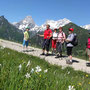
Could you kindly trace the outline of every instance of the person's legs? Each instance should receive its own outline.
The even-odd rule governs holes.
[[[90,61],[90,54],[89,56],[89,63]]]
[[[23,52],[25,49],[25,40],[23,40]]]
[[[71,63],[72,61],[72,47],[67,47],[67,54],[70,61]]]
[[[89,63],[90,61],[90,49],[87,49],[87,53],[89,58]]]
[[[29,41],[27,41],[25,42],[26,46],[26,51],[28,51],[28,49]]]
[[[47,51],[46,56],[48,56],[50,43],[50,39],[47,39],[46,44],[46,53]]]
[[[59,42],[59,55],[62,56],[62,44],[63,43]]]
[[[40,55],[45,55],[45,49],[46,39],[44,39],[42,46],[42,54]]]
[[[56,53],[56,40],[54,40],[54,53]]]
[[[52,55],[54,51],[54,40],[52,40]]]
[[[59,52],[59,42],[56,43],[56,49],[58,55]]]

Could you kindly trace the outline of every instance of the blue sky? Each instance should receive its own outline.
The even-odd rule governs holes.
[[[29,15],[32,16],[32,17],[37,25],[41,25],[42,24],[47,20],[57,20],[61,19],[66,18],[70,20],[76,24],[81,26],[82,25],[90,24],[90,0],[0,0],[0,16],[3,15],[11,22],[17,22],[23,19],[27,16]]]

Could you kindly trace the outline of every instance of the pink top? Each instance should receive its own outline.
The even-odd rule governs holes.
[[[66,37],[64,32],[60,32],[59,31],[58,36],[57,42],[59,42],[63,43],[64,42]]]

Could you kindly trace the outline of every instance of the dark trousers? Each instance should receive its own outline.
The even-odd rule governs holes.
[[[72,55],[72,51],[73,47],[67,47],[67,54],[68,56]]]
[[[57,42],[56,47],[57,53],[63,54],[62,53],[62,43],[61,42]]]
[[[49,51],[50,41],[50,39],[44,39],[42,46],[43,50],[47,49],[45,50],[48,52]]]

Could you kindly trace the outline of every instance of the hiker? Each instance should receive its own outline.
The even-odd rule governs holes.
[[[41,55],[45,55],[45,49],[47,51],[46,56],[50,55],[49,54],[49,50],[50,42],[52,35],[52,30],[50,29],[50,25],[46,25],[46,30],[45,30],[43,35],[39,35],[40,37],[44,37],[43,46],[42,44],[43,51]]]
[[[58,36],[57,29],[54,29],[54,32],[52,34],[52,56],[55,52],[56,54],[56,41]]]
[[[62,56],[62,46],[66,38],[66,36],[64,32],[63,33],[63,28],[61,27],[59,27],[59,31],[57,39],[56,43],[57,41],[56,46],[57,56],[55,58],[63,57]]]
[[[89,64],[90,62],[90,36],[88,38],[88,40],[86,44],[86,52],[89,57]],[[90,31],[89,29],[89,36],[90,35]]]
[[[72,64],[72,50],[74,46],[71,42],[72,42],[74,38],[74,34],[73,33],[74,29],[73,28],[69,28],[69,34],[66,40],[65,40],[67,43],[67,51],[68,59],[70,59],[66,61],[68,65],[69,64]]]
[[[29,32],[28,32],[30,29],[28,26],[25,30],[24,34],[23,45],[23,51],[28,51],[29,38]]]

